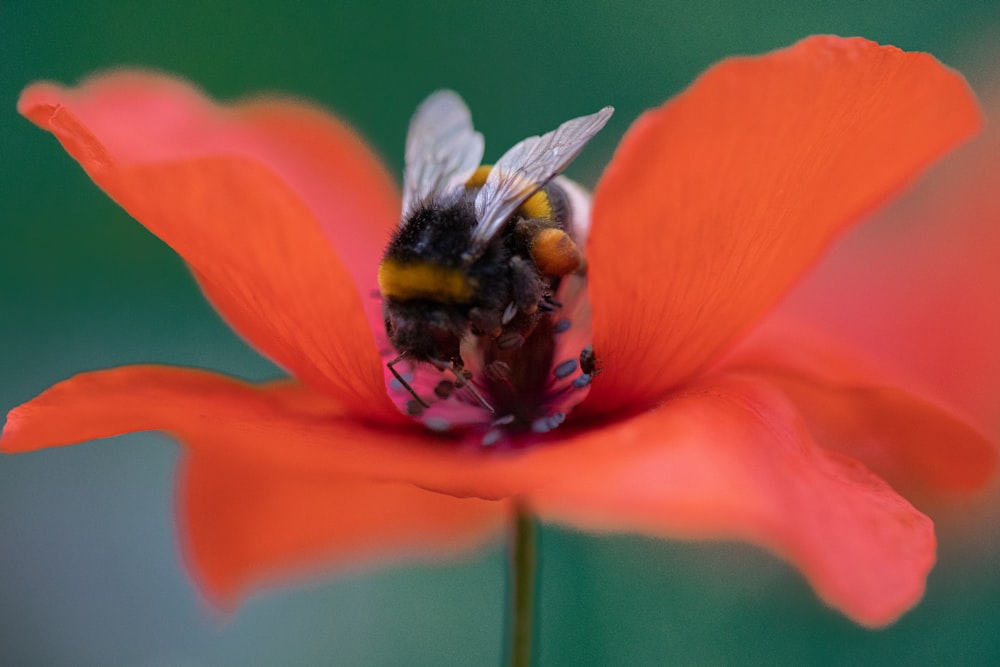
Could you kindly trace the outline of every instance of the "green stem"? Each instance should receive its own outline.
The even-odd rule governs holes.
[[[534,594],[536,571],[536,528],[535,521],[530,512],[522,505],[517,505],[514,510],[512,543],[509,556],[511,593],[509,629],[509,667],[529,667],[531,662],[532,636],[534,621]]]

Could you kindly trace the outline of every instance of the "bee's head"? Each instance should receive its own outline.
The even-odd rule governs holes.
[[[403,301],[387,299],[383,305],[385,328],[393,347],[401,353],[417,361],[428,361],[432,360],[451,361],[460,357],[460,338],[467,326],[460,316],[440,304],[422,299]]]

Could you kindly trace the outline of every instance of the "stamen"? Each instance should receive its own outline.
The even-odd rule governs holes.
[[[424,425],[429,429],[435,432],[444,433],[450,431],[451,425],[449,421],[441,417],[430,417],[424,420]]]
[[[586,374],[591,375],[596,374],[596,357],[594,353],[592,344],[588,344],[582,349],[579,357],[581,370]]]
[[[484,435],[481,442],[482,446],[487,447],[491,447],[499,442],[504,435],[504,431],[500,429],[493,429]]]
[[[455,376],[457,381],[457,386],[464,387],[468,389],[483,407],[487,408],[491,413],[495,411],[491,404],[487,402],[475,387],[469,381],[472,377],[472,373],[466,370],[457,368],[452,364],[447,364],[439,360],[431,360],[431,363],[435,365],[439,370],[450,370]]]
[[[509,364],[500,360],[496,360],[486,365],[483,370],[484,375],[492,382],[503,382],[509,378],[512,370]]]
[[[554,325],[553,330],[555,334],[563,333],[570,329],[571,325],[571,321],[567,319],[559,319]]]
[[[503,325],[507,325],[513,320],[517,313],[517,306],[512,302],[507,305],[502,315],[501,322]]]
[[[553,375],[558,379],[563,379],[573,374],[577,369],[577,361],[574,359],[569,359],[558,364],[553,370]]]
[[[496,419],[492,423],[493,426],[503,426],[512,424],[517,420],[514,414],[509,414]]]
[[[524,344],[525,338],[520,334],[516,332],[508,332],[497,338],[496,343],[498,348],[502,350],[510,350],[518,348]]]
[[[565,416],[562,412],[557,412],[550,415],[536,419],[531,423],[531,430],[537,434],[543,434],[555,429],[564,422]]]

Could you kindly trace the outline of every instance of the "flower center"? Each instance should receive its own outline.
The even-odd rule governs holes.
[[[404,411],[435,432],[445,433],[492,447],[521,446],[558,427],[570,412],[587,395],[594,367],[590,344],[590,310],[584,275],[572,275],[561,278],[552,312],[545,313],[527,336],[466,335],[461,344],[461,356],[466,366],[457,374],[449,369],[440,369],[431,364],[404,361],[402,377],[409,388],[392,376],[387,377],[390,398]],[[390,359],[395,353],[389,347],[383,357]]]

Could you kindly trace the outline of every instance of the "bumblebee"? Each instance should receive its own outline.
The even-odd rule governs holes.
[[[481,165],[484,148],[483,136],[473,128],[470,112],[458,94],[445,90],[433,94],[416,109],[406,139],[402,221],[388,244],[377,273],[386,331],[398,355],[386,366],[422,407],[429,407],[394,367],[402,360],[422,362],[453,373],[459,386],[466,386],[483,406],[494,409],[471,384],[461,356],[462,341],[474,336],[496,368],[509,367],[509,353],[516,353],[558,306],[553,296],[561,278],[584,270],[584,257],[574,238],[571,195],[554,179],[604,126],[614,111],[611,107],[565,122],[554,131],[525,139],[508,150],[493,166]]]

